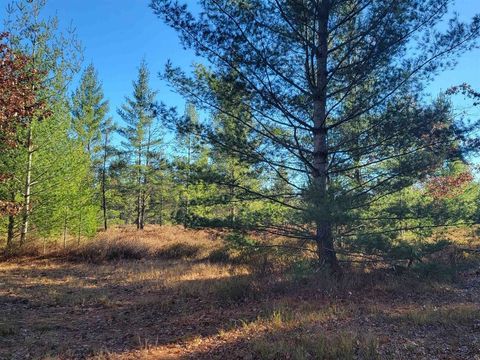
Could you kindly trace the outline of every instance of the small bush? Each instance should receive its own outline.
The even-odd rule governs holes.
[[[200,248],[196,246],[188,244],[184,244],[178,243],[179,244],[174,244],[164,249],[160,249],[156,252],[155,257],[166,259],[173,259],[171,260],[193,258],[200,252]]]
[[[207,260],[213,263],[227,263],[231,260],[229,251],[225,248],[221,248],[219,249],[214,250],[207,256]]]
[[[68,260],[73,261],[80,261],[90,263],[97,263],[101,262],[105,260],[105,248],[97,245],[91,245],[89,246],[85,246],[69,251],[65,256]]]
[[[294,281],[304,281],[309,279],[315,274],[316,268],[314,263],[310,260],[301,260],[292,264],[289,270],[290,275]]]
[[[256,291],[254,287],[251,282],[251,279],[247,277],[233,277],[233,278],[220,282],[216,287],[215,292],[217,297],[220,301],[229,303],[242,301],[248,298],[252,298],[256,297]]]
[[[11,259],[26,257],[37,257],[42,255],[42,250],[40,246],[37,246],[29,244],[27,246],[21,247],[15,247],[3,250],[0,254],[0,261],[5,261]]]
[[[148,248],[141,246],[133,244],[123,243],[118,243],[114,245],[109,247],[108,246],[105,256],[106,260],[112,261],[113,260],[138,260],[147,257],[149,252]]]
[[[451,265],[438,262],[428,262],[426,263],[421,263],[417,264],[412,268],[413,272],[421,278],[430,280],[439,281],[445,281],[449,282],[455,280],[457,275],[457,268]]]

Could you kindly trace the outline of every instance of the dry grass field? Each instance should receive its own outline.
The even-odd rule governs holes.
[[[434,265],[400,275],[392,271],[350,268],[340,280],[320,272],[307,271],[300,266],[283,266],[281,271],[273,264],[275,260],[250,256],[245,258],[217,250],[225,245],[217,232],[191,231],[170,227],[162,228],[150,227],[143,234],[123,227],[102,235],[93,243],[66,250],[48,251],[0,261],[0,359],[480,359],[480,280],[477,259],[467,258],[471,266],[457,273]]]

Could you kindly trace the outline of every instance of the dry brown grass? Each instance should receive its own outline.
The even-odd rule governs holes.
[[[264,249],[249,247],[239,247],[228,237],[232,236],[226,231],[210,229],[186,229],[181,226],[163,226],[149,225],[143,230],[137,230],[132,226],[118,226],[106,232],[101,232],[93,239],[85,240],[78,246],[76,240],[67,241],[67,246],[63,247],[59,241],[46,244],[39,241],[32,241],[22,248],[0,255],[0,260],[13,260],[25,258],[54,259],[100,264],[105,262],[125,260],[152,260],[156,259],[173,260],[206,261],[211,263],[228,264],[234,264],[240,267],[248,266],[252,272],[263,274],[269,273],[290,267],[299,257],[304,258],[305,254],[280,252],[277,248]],[[270,244],[280,244],[286,240],[278,238],[261,238],[253,233],[252,237],[257,236],[258,240],[266,241]]]
[[[98,236],[95,242],[61,251],[53,249],[45,256],[19,258],[0,263],[0,359],[199,359],[396,359],[409,358],[474,359],[480,352],[480,279],[472,272],[460,274],[455,283],[434,280],[422,281],[415,272],[401,276],[372,269],[365,271],[353,268],[340,279],[300,266],[280,271],[274,265],[265,273],[264,254],[249,254],[240,261],[238,252],[230,251],[217,233],[206,231],[189,231],[175,227],[148,227],[144,233],[127,228],[118,228]]]
[[[78,246],[76,240],[70,239],[65,248],[60,241],[45,244],[40,241],[32,241],[24,247],[7,254],[5,258],[36,257],[51,258],[53,257],[72,260],[91,262],[96,262],[120,260],[133,260],[162,258],[163,259],[201,259],[207,257],[213,252],[224,247],[220,232],[212,230],[194,230],[186,229],[180,226],[162,226],[148,225],[144,230],[138,231],[132,226],[119,226],[111,229],[107,232],[100,232],[94,239],[84,240]]]
[[[124,259],[150,259],[154,258],[173,259],[184,259],[203,258],[209,255],[213,251],[224,245],[221,240],[218,232],[202,230],[188,230],[178,226],[147,226],[144,230],[140,231],[135,230],[130,227],[117,227],[105,233],[100,233],[97,238],[82,246],[69,250],[71,257],[83,259],[111,260]]]

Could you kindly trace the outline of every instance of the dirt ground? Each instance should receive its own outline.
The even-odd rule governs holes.
[[[76,263],[50,259],[25,259],[0,263],[0,359],[255,359],[357,359],[480,359],[480,276],[474,271],[463,273],[453,281],[423,281],[411,276],[385,275],[380,279],[375,275],[345,275],[342,280],[324,280],[319,273],[317,278],[288,277],[272,274],[251,276],[248,269],[237,266],[185,260],[144,260],[111,262],[100,264]]]

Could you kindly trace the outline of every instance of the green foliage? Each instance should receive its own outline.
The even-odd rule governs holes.
[[[243,233],[237,232],[232,232],[225,237],[225,241],[231,246],[235,248],[240,249],[247,247],[253,248],[256,244],[256,241],[250,237]]]
[[[291,276],[295,282],[304,281],[310,279],[315,272],[318,271],[318,267],[316,263],[315,263],[310,260],[304,260],[295,261],[292,265],[290,269],[289,269]]]
[[[101,126],[106,120],[106,116],[109,110],[108,103],[104,98],[102,86],[98,79],[98,75],[93,65],[91,63],[86,69],[82,75],[79,86],[72,96],[72,103],[71,107],[72,117],[72,129],[76,137],[83,145],[86,152],[94,159],[101,147]]]
[[[48,116],[32,116],[18,132],[19,147],[0,153],[0,172],[14,175],[0,184],[0,198],[24,204],[21,214],[0,220],[0,227],[11,241],[14,234],[27,232],[31,238],[73,241],[93,236],[101,224],[135,223],[140,230],[148,223],[164,224],[173,223],[191,227],[209,226],[235,229],[227,238],[227,249],[210,254],[211,261],[227,261],[235,250],[247,261],[268,255],[248,233],[264,231],[291,239],[291,244],[313,242],[326,259],[336,262],[335,248],[347,259],[349,255],[411,265],[443,249],[448,243],[436,230],[479,222],[480,187],[465,159],[472,149],[475,126],[467,127],[452,111],[452,103],[443,95],[431,102],[422,90],[436,72],[450,68],[450,61],[476,44],[480,19],[475,17],[470,25],[451,20],[444,32],[434,31],[448,12],[449,1],[437,9],[435,0],[413,0],[394,5],[367,1],[360,10],[352,1],[330,2],[202,1],[204,16],[196,17],[174,0],[151,0],[152,10],[179,32],[186,46],[209,58],[209,66],[196,65],[191,77],[168,64],[164,75],[186,100],[185,112],[181,116],[157,102],[157,92],[150,87],[150,72],[145,61],[141,62],[131,95],[117,111],[124,122],[119,129],[108,116],[109,107],[94,65],[88,65],[71,97],[65,93],[79,67],[79,46],[74,34],[61,34],[57,19],[41,19],[42,0],[20,1],[13,7],[7,23],[13,48],[33,58],[31,71],[40,72],[42,81],[33,85],[39,98],[48,99]],[[196,249],[178,246],[161,255],[170,258],[194,257]],[[291,270],[300,277],[311,270],[309,264],[300,262]],[[287,252],[270,250],[280,257]],[[195,33],[199,41],[192,42],[191,34]],[[375,41],[357,41],[364,36]],[[310,31],[322,25],[322,31]]]
[[[152,179],[154,172],[159,171],[158,166],[161,156],[159,149],[162,142],[161,132],[156,123],[155,102],[157,92],[151,89],[149,84],[150,74],[146,62],[143,60],[138,70],[138,78],[133,83],[133,94],[131,98],[127,97],[118,112],[126,126],[117,129],[124,140],[122,144],[123,156],[120,169],[126,176],[121,180],[122,194],[126,200],[128,193],[128,201],[122,206],[134,203],[134,210],[128,207],[121,209],[123,217],[129,222],[133,216],[138,229],[143,229],[148,215],[147,208],[153,188]]]
[[[66,92],[70,81],[78,70],[80,57],[79,44],[74,33],[62,33],[58,26],[58,19],[54,18],[44,19],[41,15],[45,2],[41,0],[19,1],[7,9],[9,14],[6,26],[11,35],[11,42],[14,47],[31,58],[31,70],[42,75],[41,80],[32,86],[36,89],[37,97],[46,100],[49,110],[40,116],[33,116],[26,120],[26,126],[18,130],[20,146],[7,153],[2,153],[0,157],[1,166],[11,166],[12,181],[0,185],[0,192],[5,192],[24,206],[20,215],[8,218],[8,224],[12,226],[14,236],[20,231],[20,243],[38,238],[58,238],[61,234],[66,239],[67,233],[78,241],[83,237],[92,236],[96,233],[98,225],[98,206],[94,203],[93,176],[91,169],[91,160],[77,139],[73,138],[70,133],[72,119],[69,115],[69,108]]]
[[[413,266],[412,271],[422,279],[437,281],[447,282],[451,282],[457,279],[458,274],[457,273],[458,269],[450,264],[446,264],[438,262],[427,262],[425,263],[418,263]]]
[[[273,230],[294,238],[299,235],[314,241],[323,260],[338,269],[334,247],[342,243],[342,252],[356,252],[383,258],[416,259],[425,252],[418,243],[427,240],[436,226],[453,224],[458,219],[469,219],[472,213],[469,203],[447,200],[429,199],[424,183],[446,164],[457,161],[476,148],[473,142],[466,140],[474,135],[476,126],[470,126],[454,116],[449,101],[443,95],[431,102],[423,90],[438,72],[451,68],[457,56],[475,47],[479,36],[480,17],[475,16],[470,23],[462,23],[455,18],[445,26],[449,7],[454,1],[447,1],[439,7],[435,0],[414,0],[392,4],[388,2],[316,1],[201,1],[201,11],[192,11],[181,2],[172,0],[152,0],[150,5],[156,15],[178,32],[183,44],[208,60],[209,67],[197,66],[192,76],[168,63],[164,74],[175,89],[213,118],[195,128],[210,144],[213,158],[211,181],[217,185],[217,193],[223,195],[223,211],[217,210],[216,219],[231,220],[229,226]]]

